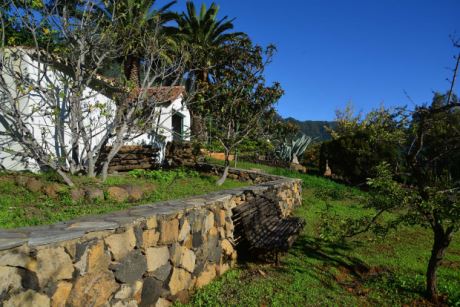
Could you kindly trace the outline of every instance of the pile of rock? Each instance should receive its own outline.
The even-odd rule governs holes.
[[[131,145],[129,146],[123,146],[115,156],[109,165],[109,172],[111,173],[121,171],[128,171],[136,169],[154,169],[159,167],[159,149],[155,147],[151,146],[142,145]],[[110,152],[110,147],[106,147],[105,153]]]
[[[170,167],[190,166],[194,166],[198,163],[204,161],[204,156],[199,147],[189,142],[171,142],[167,144],[165,154],[165,164]]]

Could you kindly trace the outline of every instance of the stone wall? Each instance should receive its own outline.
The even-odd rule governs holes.
[[[193,289],[200,288],[235,265],[238,256],[233,241],[234,227],[232,219],[232,209],[260,195],[272,200],[273,205],[280,209],[283,215],[289,215],[295,205],[300,205],[301,182],[297,180],[232,169],[231,173],[239,179],[248,178],[251,182],[261,182],[252,186],[217,192],[182,200],[163,202],[135,207],[124,211],[82,218],[52,225],[0,231],[0,301],[7,306],[167,306],[176,300],[185,301]],[[208,167],[208,171],[217,171],[219,167]]]

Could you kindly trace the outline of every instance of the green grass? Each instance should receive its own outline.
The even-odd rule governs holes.
[[[115,211],[142,204],[181,198],[208,193],[218,190],[235,188],[247,185],[247,183],[229,180],[219,187],[215,183],[218,177],[197,174],[196,172],[172,171],[158,171],[156,178],[134,177],[127,174],[110,176],[104,184],[96,180],[83,177],[75,177],[74,181],[80,186],[98,186],[103,189],[109,186],[127,184],[143,186],[148,186],[150,190],[140,202],[132,203],[118,203],[108,200],[97,202],[82,201],[74,203],[69,196],[70,191],[66,187],[60,194],[59,200],[47,197],[43,192],[34,193],[16,184],[12,176],[8,174],[0,174],[0,228],[11,228],[49,224],[67,220],[86,215],[100,214]],[[36,177],[45,182],[56,179],[47,175]]]
[[[307,220],[307,225],[293,247],[283,259],[280,267],[261,263],[243,263],[206,287],[197,291],[191,300],[189,306],[379,306],[424,305],[423,292],[425,285],[425,272],[430,252],[432,240],[430,231],[417,227],[405,227],[389,233],[385,239],[378,239],[371,234],[363,234],[339,243],[322,239],[320,226],[322,217],[327,214],[345,218],[349,217],[358,218],[373,212],[361,206],[366,196],[365,192],[339,184],[323,178],[300,174],[286,170],[248,163],[238,163],[239,168],[259,168],[270,173],[303,179],[303,204],[295,214]],[[460,306],[460,238],[458,233],[448,250],[443,264],[438,272],[439,289],[447,298],[449,305]],[[327,203],[331,207],[325,212]]]

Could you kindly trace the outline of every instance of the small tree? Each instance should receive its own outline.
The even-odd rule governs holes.
[[[115,61],[122,47],[115,44],[122,33],[117,32],[117,12],[112,12],[112,24],[108,24],[95,7],[101,2],[85,1],[70,2],[57,0],[47,5],[38,5],[18,7],[15,0],[9,0],[7,10],[10,19],[14,20],[31,34],[33,43],[29,48],[1,47],[2,67],[0,82],[0,121],[2,128],[0,135],[0,150],[11,154],[14,158],[34,161],[43,169],[52,169],[59,173],[69,185],[74,185],[67,174],[83,173],[89,176],[100,175],[105,181],[110,162],[124,144],[144,133],[155,130],[159,115],[159,106],[170,99],[170,93],[166,90],[152,92],[152,87],[159,87],[167,78],[172,86],[179,83],[184,70],[184,61],[177,55],[173,62],[163,56],[169,48],[159,43],[159,26],[136,38],[143,51],[142,77],[138,87],[121,86],[115,81],[104,78],[101,74],[105,63]],[[107,145],[111,149],[106,153]],[[187,97],[194,97],[189,92]]]
[[[243,140],[250,136],[255,137],[263,137],[267,122],[274,118],[275,112],[273,107],[283,93],[279,84],[275,83],[271,86],[266,86],[263,73],[266,66],[271,60],[275,49],[272,45],[265,49],[255,46],[247,39],[232,47],[227,49],[229,62],[223,70],[216,72],[213,78],[213,83],[209,85],[207,93],[213,98],[208,108],[209,116],[212,117],[215,132],[212,136],[223,146],[225,155],[225,169],[217,184],[222,186],[228,174],[229,162],[229,156]]]

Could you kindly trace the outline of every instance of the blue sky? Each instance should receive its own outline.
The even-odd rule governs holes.
[[[219,0],[220,16],[235,17],[235,30],[247,32],[256,43],[264,45],[274,43],[279,50],[266,73],[268,81],[279,81],[285,90],[285,94],[278,104],[279,113],[285,117],[291,116],[300,120],[334,120],[336,109],[345,107],[351,101],[356,110],[366,112],[383,104],[387,106],[405,105],[414,106],[404,92],[405,90],[416,104],[430,102],[433,91],[446,91],[450,84],[445,80],[453,74],[448,69],[454,66],[453,56],[456,52],[448,36],[456,34],[460,39],[460,0],[294,0],[284,1],[262,0]],[[186,0],[180,0],[175,10],[182,10]],[[455,91],[460,91],[459,80]],[[202,1],[194,1],[198,6]],[[157,4],[166,2],[162,0]]]

